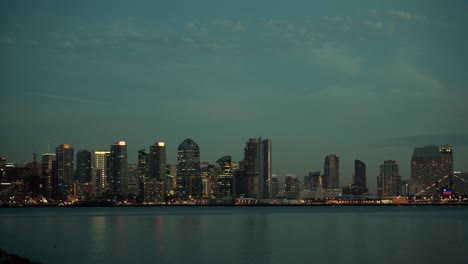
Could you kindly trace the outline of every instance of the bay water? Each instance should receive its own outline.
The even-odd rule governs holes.
[[[188,207],[121,207],[73,208],[67,207],[45,208],[0,208],[0,247],[10,253],[19,255],[43,263],[233,263],[279,263],[283,264],[314,263],[468,263],[468,207],[419,206],[415,207],[352,206],[338,207],[327,206],[241,207]]]

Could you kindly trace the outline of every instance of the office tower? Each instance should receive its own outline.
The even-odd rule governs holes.
[[[324,166],[324,171],[323,184],[325,189],[339,189],[339,159],[338,155],[334,154],[326,156]]]
[[[214,185],[216,186],[216,197],[231,197],[233,194],[232,190],[233,178],[233,164],[230,156],[224,156],[216,161],[216,165],[219,171],[217,178]]]
[[[445,176],[453,174],[453,150],[451,145],[447,145],[445,146],[427,146],[415,148],[413,154],[411,161],[411,179],[418,183],[421,183],[425,186],[429,186],[436,182]],[[437,184],[440,186],[445,186],[449,184],[449,176],[447,179]]]
[[[262,141],[262,161],[263,165],[262,172],[263,176],[260,179],[264,186],[263,187],[261,191],[261,197],[264,198],[272,198],[271,190],[272,164],[272,142],[270,139],[266,139]]]
[[[276,175],[272,175],[271,188],[271,194],[272,198],[278,197],[277,196],[279,192],[279,181]]]
[[[109,167],[108,184],[110,188],[111,193],[115,196],[124,196],[127,194],[128,174],[128,161],[126,141],[121,140],[114,143],[116,144],[111,145],[111,149],[109,159]]]
[[[159,182],[165,181],[166,177],[166,153],[165,142],[163,142],[159,141],[150,147],[150,150],[148,158],[149,176],[150,179],[153,179]]]
[[[200,174],[202,182],[202,196],[205,197],[215,197],[218,191],[216,182],[217,182],[219,172],[218,169],[215,164],[212,164],[205,162],[201,164],[200,169]]]
[[[284,189],[285,197],[289,199],[297,199],[299,195],[300,191],[300,182],[297,176],[292,174],[288,175],[287,174],[285,178],[285,182]]]
[[[143,181],[147,179],[148,177],[148,153],[144,150],[146,149],[139,149],[138,152],[138,176],[141,181]]]
[[[191,139],[187,138],[180,144],[178,148],[177,161],[177,191],[179,196],[186,197],[201,197],[201,190],[202,184],[200,176],[200,150],[198,145]]]
[[[106,150],[95,150],[91,152],[91,163],[92,175],[91,179],[92,193],[95,196],[100,196],[106,191],[107,185],[107,170],[108,166],[107,161],[110,155],[110,151]]]
[[[244,149],[244,158],[243,163],[245,176],[247,179],[247,184],[248,188],[246,197],[253,198],[269,198],[271,189],[271,167],[272,163],[271,158],[271,140],[267,139],[262,141],[261,138],[250,138]]]
[[[42,154],[42,175],[45,179],[46,196],[48,198],[52,198],[54,195],[54,182],[53,182],[55,170],[54,172],[54,163],[56,160],[56,154],[54,153],[44,153],[46,154]]]
[[[359,160],[355,160],[355,170],[353,176],[353,185],[354,185],[361,188],[366,188],[366,167],[365,163]]]
[[[80,183],[87,183],[91,182],[92,171],[91,166],[91,152],[87,150],[81,150],[81,149],[77,152],[76,165],[76,180]]]
[[[309,172],[309,174],[305,176],[304,177],[304,186],[305,188],[310,190],[314,188],[322,188],[322,176],[320,173],[320,171],[315,171],[317,172]]]
[[[377,180],[377,196],[395,196],[399,195],[400,188],[401,178],[399,171],[399,165],[395,161],[391,160],[386,160],[388,161],[384,161],[384,164],[380,165],[380,173]]]
[[[58,198],[66,198],[71,192],[71,188],[73,181],[74,158],[74,154],[73,149],[69,144],[63,144],[56,148],[56,169],[55,178],[57,189]]]

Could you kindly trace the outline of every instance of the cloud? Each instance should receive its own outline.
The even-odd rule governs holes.
[[[111,102],[97,101],[84,99],[75,97],[71,97],[56,95],[40,93],[30,92],[25,92],[24,94],[28,96],[40,97],[54,99],[62,101],[65,101],[77,103],[96,106],[107,107],[112,106]]]
[[[349,74],[353,75],[358,73],[361,69],[362,59],[358,57],[352,55],[347,52],[342,48],[337,47],[330,44],[326,44],[322,46],[313,49],[313,58],[318,65],[338,70],[342,73]]]
[[[423,16],[409,12],[410,11],[396,10],[391,10],[387,12],[391,17],[404,21],[410,21],[414,20],[416,21],[423,22],[427,20],[428,19],[424,16]]]

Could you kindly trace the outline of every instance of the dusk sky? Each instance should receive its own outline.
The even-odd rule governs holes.
[[[51,151],[64,142],[70,144],[76,149],[107,149],[118,139],[127,140],[130,162],[135,162],[138,148],[149,148],[156,140],[166,141],[168,162],[175,163],[177,146],[188,136],[200,145],[202,161],[215,161],[223,155],[232,155],[234,160],[242,160],[245,143],[251,137],[271,138],[273,148],[273,172],[282,180],[285,174],[304,175],[310,171],[322,171],[325,155],[337,153],[340,157],[340,186],[351,183],[355,158],[367,163],[368,188],[375,193],[379,166],[385,160],[395,160],[400,164],[402,179],[410,179],[410,159],[415,146],[453,144],[456,170],[468,171],[468,29],[468,1],[289,1],[267,0],[231,1],[174,0],[170,1],[0,1],[0,111],[2,118],[0,133],[0,155],[19,163],[32,160],[32,153],[44,154],[50,141]]]

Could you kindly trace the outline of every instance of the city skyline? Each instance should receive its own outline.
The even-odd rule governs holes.
[[[112,7],[106,2],[5,1],[0,4],[0,83],[2,121],[0,155],[20,164],[32,161],[31,152],[45,153],[66,142],[76,149],[101,150],[120,139],[127,140],[129,162],[136,163],[138,149],[146,149],[158,139],[167,143],[167,164],[176,164],[177,144],[187,137],[193,138],[201,148],[201,161],[213,161],[228,154],[236,161],[242,160],[245,139],[259,135],[274,140],[272,173],[282,177],[287,174],[306,175],[312,171],[323,170],[323,157],[335,153],[340,156],[340,187],[352,183],[355,158],[366,163],[367,185],[374,191],[380,164],[391,159],[398,163],[402,179],[410,179],[413,148],[428,145],[454,145],[454,170],[468,171],[468,140],[466,70],[468,35],[466,30],[468,2],[452,0],[449,4],[438,1],[316,1],[238,1],[227,3],[206,0],[163,2],[143,1],[138,5],[123,1],[112,1]]]

